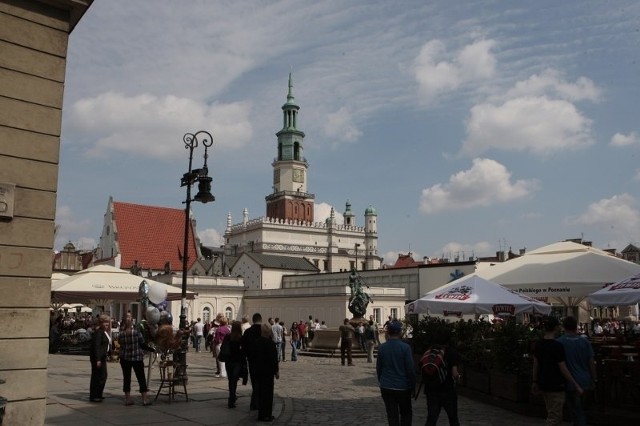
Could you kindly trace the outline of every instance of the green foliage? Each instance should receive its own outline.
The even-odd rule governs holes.
[[[531,363],[530,342],[538,337],[537,332],[522,324],[518,324],[513,320],[509,320],[496,325],[485,321],[461,320],[453,322],[438,318],[426,316],[417,322],[412,323],[413,331],[413,342],[415,353],[421,354],[438,340],[438,336],[449,333],[451,337],[449,345],[456,348],[462,359],[464,364],[477,370],[488,370],[494,368],[506,373],[521,373],[531,370]]]
[[[412,324],[413,330],[413,344],[415,353],[420,354],[424,353],[427,349],[435,343],[437,336],[448,333],[452,335],[454,328],[453,323],[433,317],[427,316],[419,320],[417,324]]]
[[[504,373],[522,373],[530,371],[532,363],[530,341],[538,337],[537,332],[522,324],[518,324],[513,320],[508,320],[503,323],[493,331],[493,343],[491,349],[494,355],[493,367]]]

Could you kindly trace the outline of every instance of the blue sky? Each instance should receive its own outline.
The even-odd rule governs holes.
[[[244,207],[252,219],[265,215],[265,197],[271,190],[273,160],[286,97],[288,72],[293,71],[295,97],[300,109],[298,127],[305,132],[305,155],[309,162],[308,191],[316,195],[316,219],[325,218],[332,205],[341,214],[348,199],[360,225],[369,204],[378,211],[379,253],[390,264],[401,253],[413,252],[415,256],[489,256],[501,249],[530,249],[569,238],[583,237],[599,248],[621,248],[640,241],[640,164],[640,2],[631,1],[351,1],[347,0],[223,1],[96,1],[71,34],[68,54],[56,223],[60,226],[56,241],[58,250],[69,240],[82,249],[92,249],[99,238],[109,195],[117,201],[181,208],[186,194],[179,181],[188,166],[188,152],[181,141],[184,133],[207,129],[216,139],[209,163],[216,203],[194,206],[198,231],[205,244],[219,245],[229,211],[235,224],[241,220]],[[202,151],[196,151],[195,167],[202,163]]]

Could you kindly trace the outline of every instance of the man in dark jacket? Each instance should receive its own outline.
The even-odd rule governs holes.
[[[90,350],[91,373],[90,386],[90,402],[102,402],[103,398],[103,393],[107,378],[107,357],[111,347],[110,326],[111,322],[109,317],[105,315],[100,315],[91,339]]]
[[[250,410],[258,410],[259,386],[259,378],[257,374],[255,374],[259,359],[255,346],[255,342],[261,335],[261,330],[262,318],[260,313],[255,313],[252,318],[252,325],[243,333],[241,341],[241,346],[248,363],[250,380],[252,388],[252,392],[250,404]]]

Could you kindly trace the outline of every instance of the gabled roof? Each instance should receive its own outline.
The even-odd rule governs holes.
[[[268,255],[260,253],[246,252],[242,255],[246,255],[255,261],[263,268],[292,270],[314,272],[319,272],[319,269],[311,262],[307,259],[298,257],[274,255]]]
[[[185,211],[181,209],[151,206],[113,201],[113,207],[115,227],[118,233],[118,240],[121,257],[121,269],[129,269],[137,259],[139,266],[144,269],[163,270],[166,262],[170,262],[172,271],[182,271],[182,253],[184,249],[184,239]],[[198,258],[192,222],[190,222],[189,231],[189,268],[196,262]]]
[[[387,266],[390,269],[396,268],[415,267],[424,264],[423,262],[418,262],[414,260],[411,253],[405,255],[403,254],[398,254],[398,258],[394,265]]]

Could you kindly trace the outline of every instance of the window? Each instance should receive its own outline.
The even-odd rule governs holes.
[[[374,308],[373,311],[374,320],[377,324],[381,324],[381,316],[382,318],[381,308]]]
[[[391,308],[390,310],[390,314],[393,319],[398,319],[398,309],[396,308]]]
[[[230,322],[233,318],[233,312],[232,308],[228,306],[228,307],[225,308],[225,310],[224,314],[228,321]]]
[[[205,307],[203,310],[202,315],[203,322],[209,322],[211,319],[211,311],[209,307]]]
[[[328,271],[328,262],[327,260],[323,260],[323,269],[324,271]]]

